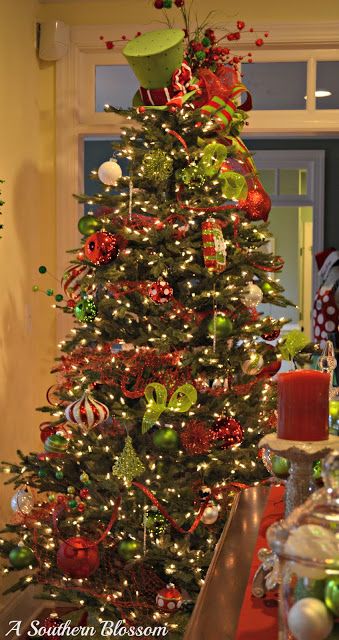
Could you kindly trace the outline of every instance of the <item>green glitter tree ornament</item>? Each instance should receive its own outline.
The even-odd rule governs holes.
[[[162,182],[166,181],[172,173],[173,169],[173,160],[162,150],[158,149],[148,153],[146,153],[143,159],[142,168],[143,174],[145,178],[151,180],[151,181]]]
[[[145,469],[143,464],[137,455],[133,447],[131,436],[127,436],[126,439],[124,449],[112,468],[112,473],[120,479],[125,481],[129,487],[134,478],[142,474]]]

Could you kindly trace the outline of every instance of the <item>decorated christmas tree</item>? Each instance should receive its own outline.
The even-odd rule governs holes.
[[[283,268],[283,260],[266,251],[270,198],[262,186],[252,158],[240,136],[252,101],[237,72],[238,58],[226,47],[247,29],[242,21],[221,39],[205,24],[192,32],[184,2],[176,1],[185,21],[184,30],[170,28],[144,34],[126,44],[124,52],[141,85],[132,109],[123,113],[127,122],[113,160],[104,163],[97,174],[106,187],[92,199],[93,211],[78,221],[83,240],[63,278],[63,295],[57,294],[56,303],[66,313],[75,314],[75,327],[62,344],[55,370],[57,382],[47,393],[49,405],[41,409],[51,417],[40,426],[44,453],[19,454],[19,463],[6,465],[16,488],[12,503],[16,519],[7,526],[0,548],[8,571],[24,570],[13,589],[22,589],[32,582],[42,584],[43,597],[70,602],[87,612],[99,634],[101,621],[123,619],[125,626],[166,624],[171,639],[182,637],[225,522],[234,491],[263,478],[265,470],[258,456],[257,443],[263,433],[274,428],[276,403],[273,377],[280,367],[279,335],[284,322],[258,312],[257,305],[268,303],[284,307],[287,303],[275,274]],[[286,356],[293,356],[308,343],[296,335],[284,345]],[[118,163],[123,157],[129,161],[129,174],[123,177]],[[58,626],[60,619],[49,619],[45,625]],[[156,7],[170,6],[157,0]]]

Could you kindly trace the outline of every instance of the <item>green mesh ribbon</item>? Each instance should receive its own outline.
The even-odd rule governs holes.
[[[147,402],[147,407],[143,418],[142,427],[142,433],[145,433],[157,422],[164,411],[170,411],[180,413],[188,411],[197,400],[197,392],[194,386],[190,384],[183,384],[174,391],[167,405],[167,390],[165,386],[159,383],[151,383],[146,386],[145,395]]]
[[[305,346],[309,344],[310,341],[304,333],[298,330],[291,330],[287,335],[283,343],[284,344],[279,345],[280,352],[285,360],[292,360],[297,354],[303,350]]]
[[[137,455],[133,447],[131,436],[127,436],[126,439],[124,449],[112,468],[113,475],[124,481],[129,486],[134,478],[142,474],[145,469],[143,464]]]
[[[228,199],[233,199],[238,200],[246,198],[248,190],[247,183],[245,177],[241,174],[237,172],[232,171],[228,171],[219,174],[218,178],[220,182],[223,195]]]

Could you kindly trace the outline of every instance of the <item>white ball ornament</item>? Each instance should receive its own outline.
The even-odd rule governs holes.
[[[201,522],[205,524],[206,525],[211,525],[215,523],[217,521],[219,514],[218,508],[214,505],[210,504],[206,508],[203,513],[201,520]]]
[[[120,166],[115,158],[111,158],[110,160],[105,162],[101,164],[98,170],[98,177],[102,183],[108,186],[115,186],[117,182],[122,176],[122,171]]]
[[[247,360],[242,363],[242,370],[245,374],[250,375],[256,375],[260,372],[264,365],[263,357],[259,353],[253,352]]]
[[[301,599],[294,604],[289,611],[288,616],[288,623],[289,629],[295,640],[325,640],[330,634],[333,628],[333,618],[322,601],[315,598],[310,597]]]
[[[240,297],[243,303],[250,307],[254,307],[258,305],[262,302],[263,298],[263,293],[259,286],[253,283],[249,283],[245,288],[243,292]]]
[[[11,500],[11,507],[14,512],[17,513],[26,515],[30,514],[34,506],[34,499],[31,493],[25,489],[19,489],[13,496]]]

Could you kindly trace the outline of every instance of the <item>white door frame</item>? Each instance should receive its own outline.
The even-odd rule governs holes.
[[[125,64],[121,47],[117,46],[112,50],[106,50],[100,36],[104,34],[105,40],[119,40],[123,34],[132,39],[141,25],[95,26],[75,26],[71,28],[71,43],[67,55],[56,63],[56,182],[57,238],[57,268],[60,275],[67,265],[67,250],[78,246],[79,240],[77,225],[79,206],[72,195],[83,191],[82,153],[84,137],[94,135],[117,136],[127,121],[115,113],[95,113],[94,77],[95,64]],[[315,110],[314,92],[316,59],[328,60],[339,59],[339,23],[326,23],[311,25],[253,25],[256,31],[270,31],[270,37],[262,51],[255,51],[255,59],[259,61],[286,60],[308,60],[307,111],[254,111],[250,117],[250,125],[246,130],[246,136],[290,135],[339,134],[339,110]],[[70,326],[64,314],[58,314],[58,338],[63,337]],[[144,31],[160,27],[157,23],[147,25]],[[321,237],[323,230],[319,228],[317,238]],[[243,41],[242,46],[249,46]]]

